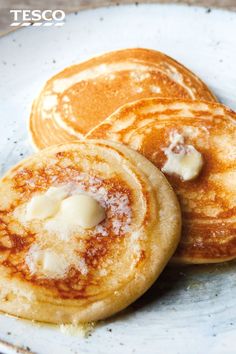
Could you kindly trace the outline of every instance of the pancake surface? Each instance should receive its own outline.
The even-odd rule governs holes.
[[[178,144],[173,148],[177,156],[185,146],[189,146],[202,155],[203,163],[199,174],[195,179],[185,181],[178,175],[174,173],[166,173],[167,178],[177,194],[182,208],[183,224],[183,231],[182,238],[174,257],[175,262],[190,263],[198,263],[219,262],[236,258],[236,186],[235,182],[236,176],[236,114],[224,106],[219,104],[196,101],[188,101],[160,99],[143,99],[123,107],[108,118],[90,133],[87,137],[108,139],[121,142],[131,147],[141,153],[160,169],[164,170],[168,159],[165,152],[170,148],[173,135],[182,137],[184,144]]]
[[[29,128],[34,145],[40,149],[55,144],[67,142],[80,138],[120,107],[125,104],[141,98],[152,97],[176,97],[184,99],[201,99],[211,101],[216,100],[205,84],[195,75],[178,62],[158,51],[137,48],[111,52],[91,59],[87,61],[67,68],[50,79],[46,84],[33,105],[30,120]]]
[[[0,300],[0,310],[18,316],[35,320],[56,323],[73,323],[93,321],[107,317],[127,306],[146,291],[156,279],[177,247],[180,235],[180,209],[173,190],[162,173],[144,157],[126,147],[116,143],[92,140],[87,142],[79,142],[51,147],[23,161],[8,172],[0,183]],[[63,206],[69,198],[83,194],[94,198],[105,211],[106,218],[94,227],[86,228],[68,224],[69,214],[60,222],[59,213],[63,211],[61,206],[53,218],[42,214],[55,207],[50,198],[63,198]],[[42,219],[28,218],[33,199],[45,197],[50,190],[51,196],[40,211]],[[74,209],[70,208],[69,213],[74,214]]]

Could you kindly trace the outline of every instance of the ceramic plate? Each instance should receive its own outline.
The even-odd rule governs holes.
[[[62,27],[32,27],[19,30],[0,39],[0,124],[0,171],[1,175],[11,166],[33,152],[28,139],[27,126],[31,103],[47,79],[65,67],[104,52],[121,48],[134,47],[147,47],[165,52],[190,68],[205,81],[222,102],[236,109],[236,13],[184,6],[149,4],[151,5],[128,5],[84,11],[66,16],[66,24]],[[84,353],[111,354],[126,353],[147,354],[166,353],[170,354],[235,353],[236,315],[236,264],[231,263],[223,265],[201,266],[166,269],[159,280],[143,297],[121,314],[99,324],[88,338],[64,335],[57,327],[42,326],[0,315],[0,339],[39,354],[62,354]],[[16,353],[17,349],[2,343],[0,349],[4,353]]]

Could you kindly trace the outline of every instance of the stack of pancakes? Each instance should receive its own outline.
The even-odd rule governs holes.
[[[51,78],[33,103],[29,127],[33,144],[41,151],[12,168],[0,182],[0,263],[1,272],[0,309],[11,314],[35,320],[57,323],[74,323],[98,320],[114,314],[127,306],[145,292],[157,278],[170,259],[172,263],[193,264],[220,262],[236,258],[236,114],[220,103],[201,80],[184,66],[162,53],[146,49],[127,49],[109,53],[69,67]],[[87,228],[68,224],[68,220],[55,222],[51,217],[27,219],[27,209],[35,197],[45,196],[45,210],[52,201],[47,195],[54,188],[64,195],[65,201],[73,196],[84,194],[96,200],[104,210],[105,218],[95,226]]]

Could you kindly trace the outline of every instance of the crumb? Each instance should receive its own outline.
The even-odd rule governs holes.
[[[11,332],[7,332],[7,335],[11,335]]]
[[[74,14],[77,15],[78,13],[78,11],[75,11]]]
[[[102,17],[101,16],[99,20],[102,21],[105,19]]]
[[[138,6],[139,4],[139,2],[135,2],[135,6]]]
[[[52,61],[55,65],[56,61],[54,58]]]
[[[208,8],[206,11],[206,13],[211,13],[212,9],[211,11],[211,8]]]
[[[75,336],[79,335],[82,337],[86,338],[91,336],[93,331],[95,327],[95,323],[93,322],[89,323],[87,323],[75,325],[60,325],[60,330],[63,334],[71,336]]]

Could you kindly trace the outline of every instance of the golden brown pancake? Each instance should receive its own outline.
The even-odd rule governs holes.
[[[47,82],[33,105],[30,120],[30,131],[34,145],[40,149],[54,144],[66,142],[80,138],[121,106],[132,101],[146,97],[176,97],[184,99],[202,99],[210,101],[216,101],[216,99],[203,82],[194,74],[173,59],[160,52],[147,49],[136,48],[111,52],[91,59],[85,62],[68,67],[53,77]]]
[[[152,164],[140,154],[118,143],[91,140],[86,142],[79,142],[51,147],[23,161],[8,172],[0,182],[0,310],[10,314],[34,320],[56,323],[75,323],[99,320],[119,311],[127,306],[147,290],[156,279],[176,249],[179,240],[181,219],[179,206],[175,194],[163,174]],[[70,199],[79,197],[92,198],[100,208],[105,209],[105,218],[92,227],[78,225],[73,217],[76,208],[65,209]],[[82,204],[83,209],[87,208],[86,204]],[[84,210],[80,210],[79,219]]]
[[[181,241],[174,258],[175,262],[190,263],[199,263],[220,262],[236,258],[236,123],[236,114],[223,105],[198,101],[184,101],[176,99],[169,100],[161,99],[144,99],[124,106],[88,134],[88,138],[102,138],[121,142],[131,147],[141,153],[160,169],[167,172],[166,176],[178,196],[182,208],[183,224],[183,232]],[[180,174],[167,171],[168,153],[172,143],[172,156],[179,158],[184,148],[193,151],[202,157],[203,163],[198,175],[193,179],[184,181]],[[173,147],[173,135],[184,140]],[[173,171],[175,161],[169,164],[169,169]]]

